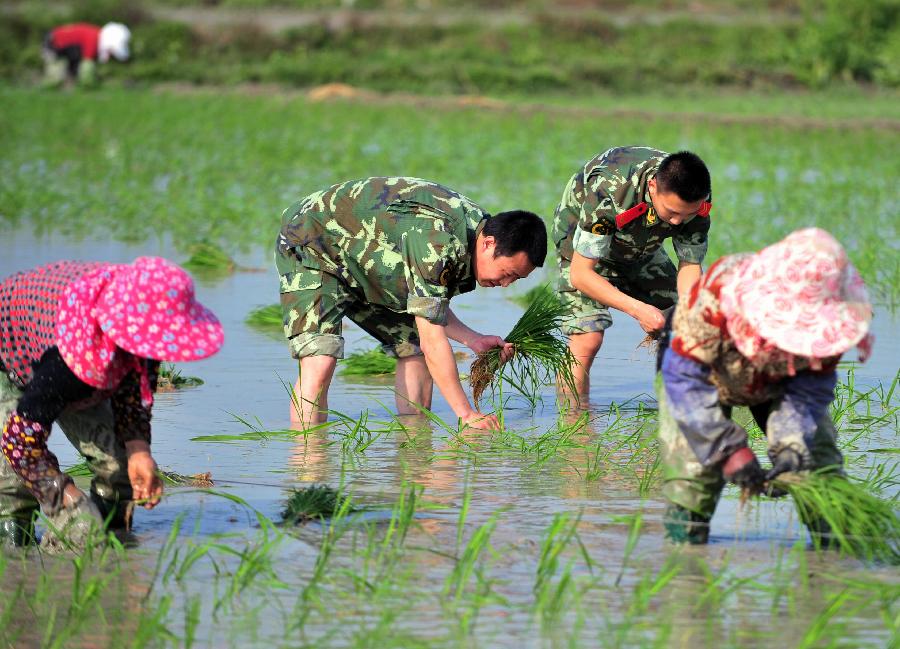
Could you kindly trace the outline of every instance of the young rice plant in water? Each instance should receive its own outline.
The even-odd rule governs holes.
[[[565,384],[571,394],[577,394],[572,369],[575,360],[559,330],[566,309],[552,291],[544,291],[539,293],[505,339],[514,345],[514,356],[502,369],[500,362],[500,347],[494,348],[479,355],[470,368],[470,382],[476,407],[485,390],[496,385],[504,379],[533,404],[541,386],[556,377]]]
[[[806,521],[822,520],[830,529],[830,542],[843,553],[867,559],[882,561],[895,565],[900,564],[900,519],[897,515],[894,502],[884,500],[869,492],[857,482],[832,472],[818,471],[801,480],[796,481],[786,480],[776,482],[777,486],[783,488],[792,496],[802,519]]]

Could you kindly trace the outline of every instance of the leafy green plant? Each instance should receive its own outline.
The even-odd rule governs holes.
[[[556,377],[564,383],[572,394],[577,394],[572,371],[575,360],[558,329],[567,310],[552,291],[540,292],[504,340],[514,345],[514,354],[512,359],[502,366],[500,362],[500,348],[494,348],[479,355],[471,366],[469,382],[472,387],[474,401],[478,407],[482,395],[487,388],[495,386],[503,379],[534,404],[541,386]]]
[[[900,519],[894,502],[884,500],[871,493],[856,481],[828,471],[817,471],[802,479],[794,480],[778,480],[773,484],[784,489],[792,496],[802,520],[820,528],[823,535],[813,534],[813,542],[818,545],[833,545],[842,552],[849,555],[896,564],[900,563]]]
[[[347,376],[374,376],[390,374],[396,372],[396,359],[387,355],[379,348],[375,348],[365,352],[358,352],[351,354],[341,362],[341,367],[340,374]]]

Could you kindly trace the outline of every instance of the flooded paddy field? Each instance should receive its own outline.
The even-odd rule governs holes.
[[[697,150],[711,162],[716,208],[711,256],[758,247],[801,225],[818,224],[842,239],[877,296],[875,356],[863,366],[844,365],[834,411],[850,475],[865,478],[886,498],[897,498],[898,327],[896,282],[898,134],[890,131],[769,128],[623,120],[614,124],[468,110],[432,111],[254,98],[177,97],[137,92],[65,96],[78,111],[63,114],[58,97],[4,90],[0,196],[0,276],[59,258],[129,261],[140,254],[161,254],[183,262],[191,242],[216,241],[252,271],[198,279],[198,295],[224,322],[227,343],[217,356],[179,369],[205,381],[198,387],[157,395],[152,446],[161,468],[183,474],[212,473],[213,488],[171,487],[158,509],[138,512],[131,547],[74,559],[8,555],[0,558],[4,596],[0,611],[0,640],[8,646],[387,647],[705,647],[883,647],[896,645],[900,627],[900,570],[811,549],[789,501],[741,504],[729,487],[714,519],[710,546],[680,549],[663,541],[656,452],[652,362],[636,324],[619,315],[592,370],[592,394],[587,413],[559,412],[550,386],[535,410],[517,398],[502,404],[507,430],[491,434],[460,430],[439,394],[431,417],[393,417],[392,380],[336,376],[331,389],[332,426],[316,431],[290,430],[288,390],[297,370],[283,341],[244,324],[250,310],[278,300],[269,247],[287,203],[336,180],[379,173],[413,174],[445,182],[493,210],[528,206],[549,217],[571,170],[608,144],[648,142]],[[523,311],[508,298],[548,279],[541,271],[508,289],[482,289],[454,300],[454,311],[475,330],[504,335]],[[315,483],[344,488],[353,507],[326,523],[278,526],[289,490]],[[62,435],[49,441],[64,468],[80,462]],[[375,345],[358,327],[346,327],[348,353]],[[141,119],[117,112],[123,102],[136,102]]]

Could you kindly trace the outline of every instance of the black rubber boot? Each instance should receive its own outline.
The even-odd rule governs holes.
[[[0,547],[24,547],[36,544],[33,521],[32,517],[10,517],[0,519]]]
[[[92,490],[90,494],[91,499],[99,510],[101,515],[106,523],[106,529],[113,532],[122,531],[127,532],[131,530],[133,509],[129,500],[116,500],[104,498]]]
[[[697,545],[708,543],[710,518],[694,512],[675,504],[670,503],[667,508],[663,520],[667,538],[673,542]]]

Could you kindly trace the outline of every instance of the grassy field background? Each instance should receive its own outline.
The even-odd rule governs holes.
[[[0,78],[25,84],[37,78],[41,67],[40,48],[45,33],[55,25],[70,21],[122,21],[133,27],[133,59],[129,65],[104,66],[103,74],[124,84],[173,81],[207,84],[262,82],[302,87],[338,81],[381,91],[486,94],[534,92],[587,96],[599,90],[642,92],[661,88],[814,88],[843,86],[900,87],[900,10],[895,0],[744,0],[736,4],[722,0],[643,0],[639,3],[540,1],[400,2],[372,0],[353,2],[238,0],[208,3],[182,1],[143,3],[132,0],[87,0],[75,3],[14,0],[7,5],[0,27]]]
[[[262,95],[124,90],[60,95],[7,87],[0,91],[3,156],[0,160],[0,228],[26,227],[73,236],[105,236],[128,241],[170,237],[178,250],[186,250],[198,240],[216,244],[229,254],[250,253],[264,261],[279,225],[281,210],[304,195],[343,180],[374,175],[411,175],[436,180],[462,192],[491,211],[527,207],[550,219],[567,180],[583,162],[609,146],[648,143],[666,150],[691,149],[706,159],[713,176],[714,204],[710,260],[729,252],[758,248],[801,226],[819,225],[841,239],[882,302],[896,303],[899,270],[896,253],[900,216],[895,198],[900,130],[870,126],[851,117],[853,103],[818,93],[792,100],[809,106],[796,112],[845,115],[813,121],[775,117],[765,99],[757,99],[759,115],[746,100],[742,118],[725,120],[668,110],[650,98],[643,113],[607,112],[592,105],[552,107],[514,103],[486,109],[449,102],[387,101],[310,101],[302,95],[269,93]],[[897,111],[885,101],[883,113]]]

